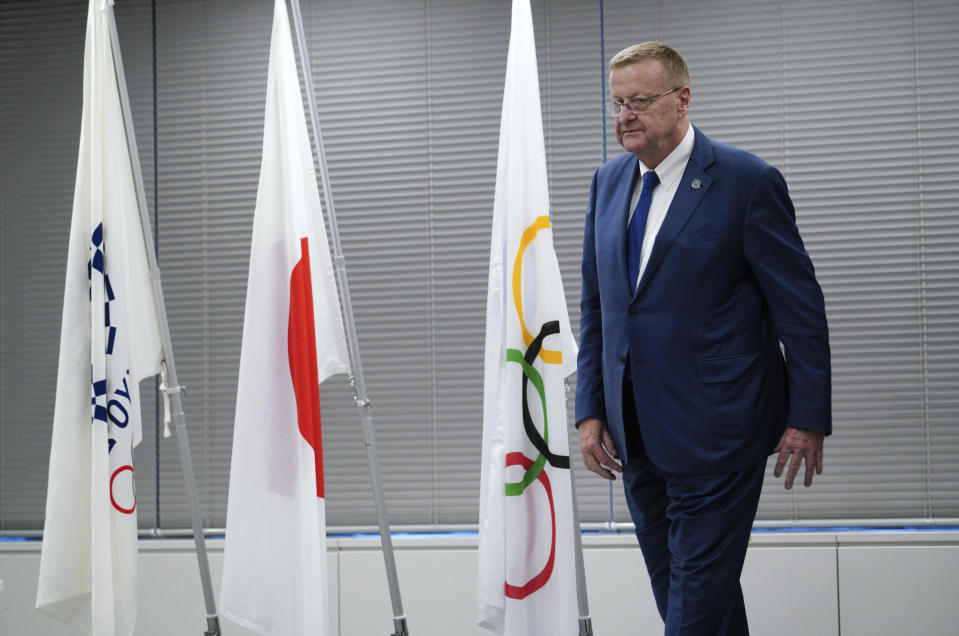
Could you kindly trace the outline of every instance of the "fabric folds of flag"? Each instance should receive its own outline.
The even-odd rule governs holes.
[[[577,349],[571,332],[559,268],[553,249],[544,143],[533,30],[529,0],[514,0],[501,123],[490,260],[485,361],[482,465],[480,507],[478,624],[499,634],[511,636],[534,634],[574,635],[578,633],[573,518],[564,379],[574,371]]]
[[[160,371],[162,339],[141,224],[111,45],[109,8],[103,0],[89,0],[84,56],[84,86],[79,154],[69,243],[44,532],[36,604],[38,611],[96,636],[132,634],[136,617],[137,583],[137,528],[133,449],[141,440],[139,381]]]
[[[236,407],[220,609],[224,616],[256,632],[284,636],[328,633],[325,511],[320,420],[319,383],[329,376],[349,369],[342,321],[316,181],[285,2],[276,0],[269,63],[261,171],[256,202]]]

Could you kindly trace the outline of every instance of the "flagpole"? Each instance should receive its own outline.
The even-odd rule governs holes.
[[[206,610],[207,631],[204,636],[217,636],[221,634],[212,584],[209,563],[200,515],[196,485],[181,397],[182,388],[178,384],[172,344],[162,288],[160,271],[155,250],[133,122],[113,6],[113,2],[106,2],[110,29],[111,43],[116,71],[116,78],[126,132],[127,142],[137,194],[143,236],[149,261],[154,290],[154,297],[159,315],[165,360],[167,380],[161,388],[165,398],[170,400],[174,427],[191,515],[194,538]]]
[[[352,371],[351,383],[361,422],[367,454],[392,607],[394,628],[393,636],[408,636],[407,622],[403,609],[392,542],[387,518],[373,428],[371,403],[367,395],[343,253],[340,241],[331,191],[329,176],[314,93],[312,76],[302,19],[299,0],[291,0],[292,10],[315,144],[325,205],[329,221],[330,235],[333,246],[333,259],[343,312]]]
[[[579,636],[593,636],[592,626],[588,603],[581,533],[575,489],[575,481],[574,472],[571,468],[570,473],[571,487],[573,491],[572,503],[573,519],[575,563],[577,582],[577,595],[579,614],[578,624],[579,628]]]
[[[579,636],[593,636],[592,624],[589,611],[582,543],[581,530],[576,493],[575,480],[575,472],[571,467],[569,471],[570,479],[573,525],[574,548],[577,594],[577,598],[579,614],[578,624],[579,628]],[[566,400],[568,405],[569,383],[565,382],[567,395]]]

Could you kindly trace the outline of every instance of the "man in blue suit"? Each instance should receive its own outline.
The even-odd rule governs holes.
[[[627,500],[667,636],[749,634],[739,579],[769,455],[777,451],[776,478],[786,470],[785,487],[790,488],[804,462],[806,487],[822,469],[823,437],[831,432],[830,356],[823,295],[799,233],[783,175],[755,155],[711,140],[688,122],[691,93],[688,67],[680,54],[662,42],[636,45],[617,54],[610,62],[610,106],[619,143],[629,152],[604,163],[593,176],[586,218],[582,264],[581,332],[575,415],[585,467],[609,480],[621,471]]]

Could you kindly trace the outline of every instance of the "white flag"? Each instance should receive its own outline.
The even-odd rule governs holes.
[[[343,328],[306,125],[286,8],[283,0],[276,0],[268,75],[262,163],[255,211],[236,410],[220,608],[224,616],[259,633],[287,636],[328,634],[325,512],[320,421],[319,384],[330,375],[349,371]]]
[[[137,581],[137,525],[134,486],[133,449],[141,439],[138,382],[159,372],[162,354],[161,335],[141,225],[110,40],[110,9],[103,0],[90,0],[84,58],[84,86],[80,145],[68,256],[46,509],[37,601],[38,611],[96,635],[131,635],[136,617]]]
[[[490,262],[485,363],[482,469],[480,507],[478,624],[503,636],[525,636],[533,634],[574,635],[578,633],[573,519],[564,379],[575,370],[577,350],[571,331],[559,269],[552,243],[546,165],[530,0],[514,0],[500,134]]]

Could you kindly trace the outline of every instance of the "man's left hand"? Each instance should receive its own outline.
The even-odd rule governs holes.
[[[822,474],[823,466],[823,449],[824,433],[817,431],[811,431],[794,428],[787,428],[774,451],[780,453],[774,471],[774,477],[780,477],[788,461],[789,465],[784,484],[786,489],[791,489],[795,478],[805,458],[805,471],[804,484],[807,488],[812,485],[814,469],[816,474]]]

